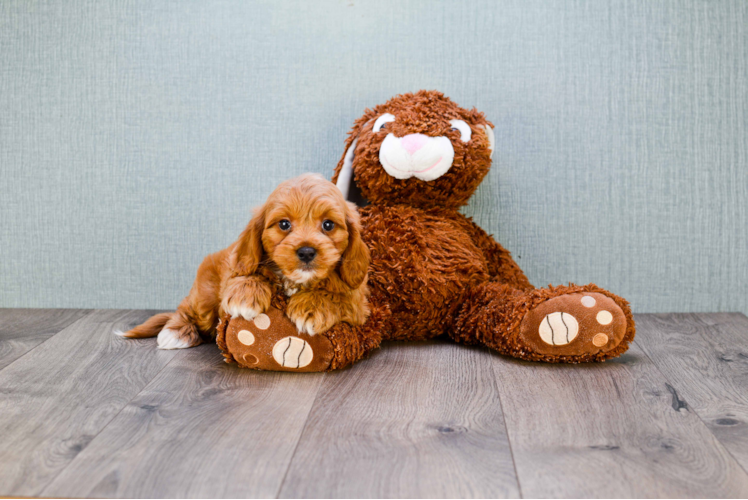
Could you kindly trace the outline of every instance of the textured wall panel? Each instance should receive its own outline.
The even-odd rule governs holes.
[[[748,3],[742,1],[509,1],[438,2],[426,1],[223,1],[133,2],[3,0],[0,9],[0,306],[170,308],[187,292],[202,256],[233,241],[248,219],[251,207],[260,203],[279,181],[309,170],[329,174],[339,158],[346,132],[365,107],[380,103],[393,94],[424,88],[438,88],[464,106],[483,109],[496,126],[497,150],[494,169],[466,210],[512,251],[535,284],[593,281],[631,299],[636,311],[748,310]]]

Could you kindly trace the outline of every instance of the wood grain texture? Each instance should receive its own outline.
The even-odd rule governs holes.
[[[4,436],[0,441],[0,495],[35,496],[75,458],[108,423],[174,356],[174,352],[158,351],[152,339],[136,340],[122,339],[111,334],[114,329],[125,330],[145,320],[151,313],[146,311],[101,310],[91,313],[60,332],[0,372],[0,427]]]
[[[310,415],[279,496],[289,497],[516,497],[519,492],[504,425],[499,397],[487,351],[441,342],[423,343],[388,343],[371,358],[356,365],[352,369],[328,374]]]
[[[748,472],[748,318],[738,313],[720,313],[716,314],[671,314],[641,315],[637,317],[637,323],[647,334],[637,336],[637,342],[692,409],[742,466]]]
[[[225,364],[214,344],[178,352],[156,350],[154,339],[124,340],[110,334],[114,328],[127,328],[149,317],[150,311],[95,311],[74,320],[75,312],[38,310],[32,317],[69,325],[0,371],[0,495],[99,497],[477,497],[748,497],[748,475],[740,464],[745,464],[748,339],[748,317],[732,314],[637,315],[639,334],[630,351],[618,360],[588,365],[544,365],[511,360],[486,351],[445,342],[389,344],[349,370],[324,374],[253,372]],[[12,312],[0,311],[1,332],[24,330],[44,336],[48,329]]]
[[[496,357],[493,365],[500,387],[505,418],[523,497],[745,497],[748,493],[748,476],[706,427],[638,346],[634,345],[621,358],[601,364],[577,365],[543,365]],[[647,330],[641,328],[638,335],[649,335]]]
[[[90,310],[76,309],[0,309],[0,370],[52,336],[84,316],[90,313]]]
[[[302,374],[253,371],[226,364],[215,345],[204,345],[197,348],[181,351],[176,359],[152,381],[42,494],[46,496],[104,497],[273,497],[277,494],[324,374]]]

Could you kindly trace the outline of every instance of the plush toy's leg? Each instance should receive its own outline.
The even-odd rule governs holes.
[[[389,314],[387,308],[373,307],[369,317],[364,325],[355,327],[344,323],[335,326],[324,334],[332,344],[334,352],[334,356],[327,370],[334,370],[346,367],[361,359],[374,349],[379,347],[382,340],[382,329],[384,321]]]
[[[458,342],[486,345],[504,354],[523,359],[535,361],[574,363],[592,361],[602,361],[619,355],[626,351],[635,333],[635,325],[627,301],[593,284],[582,286],[571,285],[529,290],[519,290],[508,285],[489,281],[469,292],[458,314],[452,336]]]
[[[249,321],[241,317],[233,318],[223,318],[217,329],[216,342],[228,363],[235,362],[246,368],[277,371],[304,372],[318,372],[343,368],[357,361],[381,343],[381,330],[388,308],[372,307],[371,314],[364,325],[354,326],[344,323],[340,323],[329,330],[312,336],[306,333],[299,333],[294,323],[280,310],[271,306],[266,312]]]

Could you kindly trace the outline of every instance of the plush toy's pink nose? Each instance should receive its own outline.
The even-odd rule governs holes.
[[[423,147],[427,141],[428,137],[422,134],[410,134],[401,138],[401,144],[406,151],[411,155]]]

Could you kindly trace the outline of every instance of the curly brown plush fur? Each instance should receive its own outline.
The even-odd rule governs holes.
[[[447,334],[459,342],[486,345],[504,354],[532,361],[571,362],[602,361],[624,353],[635,334],[635,326],[628,303],[622,298],[592,284],[582,287],[574,285],[534,289],[508,251],[457,210],[467,202],[490,169],[492,150],[490,124],[480,111],[462,109],[438,91],[422,91],[397,96],[386,103],[366,111],[355,123],[346,142],[346,151],[353,146],[351,165],[355,186],[370,204],[361,210],[362,235],[371,252],[369,279],[372,306],[387,313],[381,331],[368,330],[360,339],[367,348],[351,349],[345,362],[353,362],[358,352],[367,352],[382,339],[421,340]],[[417,177],[396,178],[385,169],[380,156],[384,140],[400,141],[408,151],[418,148],[417,142],[445,136],[452,145],[454,156],[451,167],[437,179],[423,180]],[[470,127],[471,137],[466,141],[450,120],[462,120]],[[387,112],[395,117],[380,130],[374,130],[374,125]],[[333,182],[337,182],[347,158],[344,153],[333,175]],[[404,144],[405,139],[417,145]]]

